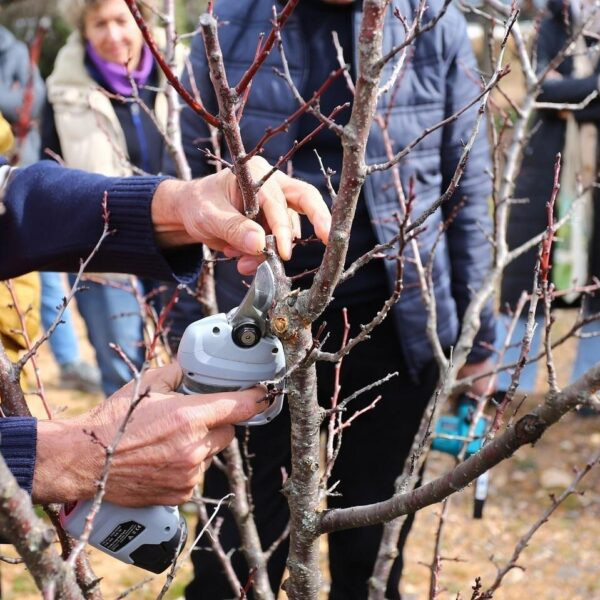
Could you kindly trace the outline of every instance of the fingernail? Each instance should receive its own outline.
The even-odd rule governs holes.
[[[321,232],[321,238],[324,243],[328,243],[327,242],[329,238],[331,227],[331,220],[329,219],[330,220],[326,220],[322,223]]]
[[[264,245],[264,241],[263,236],[259,232],[254,230],[250,230],[245,234],[244,239],[244,249],[248,254],[252,254],[257,255],[263,249]]]
[[[286,241],[282,243],[279,249],[282,260],[288,260],[291,258],[292,252],[292,246],[291,242]]]

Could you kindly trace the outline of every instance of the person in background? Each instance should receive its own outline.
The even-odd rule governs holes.
[[[30,63],[28,47],[4,27],[0,25],[0,111],[11,126],[14,134],[14,143],[5,153],[10,163],[25,166],[38,160],[40,149],[39,121],[43,108],[45,96],[44,83],[36,66]]]
[[[426,332],[427,317],[414,264],[406,258],[402,293],[385,322],[344,359],[340,382],[345,396],[397,371],[399,375],[351,402],[347,416],[368,406],[381,393],[379,404],[347,428],[330,482],[340,481],[335,494],[327,498],[328,507],[345,507],[371,503],[391,496],[426,406],[438,382],[438,370]],[[485,235],[489,228],[489,152],[482,126],[456,193],[427,222],[418,244],[425,264],[434,250],[433,271],[439,338],[444,349],[454,345],[473,290],[478,289],[491,263],[491,248]],[[398,151],[428,127],[443,120],[478,96],[477,69],[462,15],[452,6],[433,30],[418,37],[396,93],[382,98],[381,111],[391,101],[389,132]],[[292,77],[302,96],[308,99],[339,66],[331,34],[335,30],[354,79],[357,72],[358,24],[362,16],[362,2],[347,0],[302,0],[281,32]],[[250,428],[248,443],[253,473],[250,484],[262,546],[267,549],[282,534],[290,518],[281,488],[281,470],[290,468],[290,413],[285,409],[279,417],[261,428]],[[478,112],[475,106],[435,135],[426,137],[398,167],[404,191],[415,177],[415,217],[432,204],[448,187]],[[333,301],[322,316],[328,337],[325,349],[339,349],[344,328],[342,308],[347,307],[351,338],[373,318],[396,285],[395,260],[373,260],[335,291]],[[337,532],[329,536],[330,600],[365,599],[383,528],[376,526]],[[271,29],[273,2],[269,0],[240,0],[215,3],[225,63],[233,83],[251,63],[259,34]],[[398,233],[394,214],[401,206],[389,172],[368,176],[357,205],[346,264]],[[252,149],[268,127],[277,126],[299,107],[285,82],[273,70],[284,68],[275,50],[254,78],[240,127],[246,149]],[[337,189],[342,162],[342,146],[337,136],[326,127],[292,156],[293,175],[318,187],[325,198],[330,197],[314,151],[333,172],[332,183]],[[197,576],[185,591],[187,599],[231,597],[232,593],[217,556],[207,548],[192,553]],[[182,112],[182,136],[193,176],[205,175],[212,168],[201,151],[210,135],[204,123],[185,108]],[[489,372],[491,348],[479,342],[493,343],[495,326],[491,302],[481,314],[481,326],[471,353],[459,376]],[[307,112],[264,146],[263,156],[272,162],[315,129],[320,122]],[[226,311],[239,304],[246,289],[232,264],[218,260],[215,266],[219,310]],[[209,111],[217,110],[203,43],[199,36],[192,44],[191,59],[195,80]],[[384,54],[404,39],[405,31],[393,12],[394,8],[411,20],[419,2],[399,0],[389,5],[383,33]],[[231,513],[225,511],[219,539],[226,553],[232,551],[232,561],[240,581],[247,581],[248,573],[237,532]],[[323,248],[318,244],[298,245],[287,269],[288,275],[310,272],[321,263]],[[354,99],[342,76],[329,86],[318,102],[324,115]],[[412,519],[406,520],[384,596],[398,600],[403,548]],[[187,323],[199,317],[197,306],[181,298],[173,309],[172,337],[175,343]],[[329,407],[335,383],[333,365],[317,363],[318,395],[322,406]],[[276,591],[283,575],[289,539],[279,545],[268,563],[270,583]],[[220,499],[227,491],[226,476],[214,467],[205,474],[204,495]],[[367,151],[368,161],[379,162],[387,155],[381,130],[373,124]],[[461,201],[465,202],[439,240],[435,242],[443,223]],[[425,21],[439,12],[441,1],[428,2]],[[349,118],[348,109],[335,119],[343,127]],[[311,232],[304,222],[303,238]],[[230,160],[226,147],[222,147],[223,157]]]
[[[155,90],[162,85],[161,75],[126,5],[120,0],[66,0],[61,7],[76,28],[57,55],[53,71],[47,80],[48,100],[44,114],[42,133],[43,145],[61,156],[66,165],[101,174],[122,176],[144,173],[158,173],[161,168],[163,141],[155,125],[138,103],[132,100],[135,86],[141,100],[149,107],[155,109],[158,120],[164,124],[166,117],[166,106],[163,94]],[[109,344],[117,344],[138,368],[144,360],[141,308],[130,287],[140,285],[127,277],[108,274],[106,283],[86,281],[83,285],[85,289],[77,293],[77,304],[86,324],[89,338],[95,350],[102,381],[102,389],[108,397],[130,378],[129,368]],[[147,8],[143,8],[149,21],[152,14]]]
[[[61,315],[61,322],[54,331],[49,340],[51,352],[59,367],[59,386],[64,389],[73,389],[89,393],[100,392],[100,373],[97,367],[81,359],[80,350],[70,307],[68,305]],[[53,323],[66,295],[64,274],[55,272],[40,272],[41,286],[41,318],[43,327],[47,332]]]
[[[598,125],[600,121],[600,100],[598,96],[581,109],[572,111],[548,109],[540,109],[533,123],[530,141],[524,152],[523,160],[515,191],[515,198],[527,200],[511,206],[507,237],[510,249],[516,247],[544,231],[547,224],[545,206],[553,189],[554,163],[557,152],[563,152],[563,172],[565,168],[566,133],[569,119],[574,119],[578,131],[582,158],[591,161],[590,170],[594,180],[598,165]],[[561,62],[545,79],[538,100],[542,102],[577,104],[582,102],[591,94],[600,90],[600,65],[597,40],[600,33],[600,20],[598,16],[589,20],[593,2],[550,0],[547,5],[548,14],[541,23],[537,43],[537,70],[541,73],[562,49],[574,30],[587,21],[584,33],[576,42],[582,48]],[[501,309],[514,308],[523,290],[531,291],[533,283],[532,276],[538,253],[537,247],[532,249],[507,266],[501,286]],[[572,383],[596,363],[600,354],[600,322],[596,320],[583,326],[570,378]],[[587,254],[589,279],[600,276],[600,212],[597,208],[600,192],[596,186],[593,191],[591,230]],[[527,310],[525,309],[509,342],[512,346],[504,358],[505,363],[515,363],[520,353],[520,343],[525,333]],[[519,383],[519,390],[526,392],[535,391],[538,362],[524,367]],[[591,315],[600,311],[600,292],[583,297],[584,314]],[[540,351],[543,334],[542,315],[538,314],[530,356],[534,356]],[[497,348],[502,347],[505,342],[510,316],[501,316],[498,320]],[[504,371],[498,376],[498,388],[506,390],[510,384],[510,372]],[[581,231],[575,227],[574,235],[582,235]],[[552,262],[555,267],[556,254]]]
[[[5,136],[2,153],[8,157],[12,164],[26,165],[36,161],[39,152],[40,138],[37,124],[44,100],[44,85],[37,69],[30,64],[29,53],[26,45],[20,41],[5,27],[0,26],[0,112],[5,123],[9,125],[11,133]],[[27,350],[27,338],[31,341],[35,340],[39,332],[40,318],[40,283],[38,273],[28,273],[15,278],[9,290],[8,283],[0,282],[0,338],[11,360],[16,361],[22,351]]]
[[[10,122],[14,131],[14,142],[4,152],[12,163],[26,166],[38,160],[40,152],[39,122],[45,99],[45,88],[37,67],[24,43],[16,39],[13,34],[4,27],[0,27],[0,110]],[[50,339],[50,349],[60,369],[60,387],[78,389],[84,391],[99,391],[99,372],[96,368],[81,360],[70,308],[66,308],[62,316],[62,322],[55,330]],[[46,331],[52,324],[65,293],[62,275],[58,273],[46,272],[38,274],[33,273],[16,278],[14,285],[18,293],[23,295],[20,304],[26,309],[33,301],[41,316],[41,323]],[[5,306],[11,302],[10,295],[3,286],[0,290],[0,303],[4,305],[2,312],[11,311]],[[31,319],[35,311],[27,311],[27,318]],[[30,336],[35,337],[36,329],[30,329]],[[39,298],[41,285],[41,303]]]

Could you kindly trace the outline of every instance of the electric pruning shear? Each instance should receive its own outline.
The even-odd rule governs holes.
[[[261,382],[273,382],[280,392],[265,411],[237,425],[244,426],[266,425],[282,411],[285,361],[282,343],[270,332],[268,312],[273,305],[275,294],[275,278],[269,263],[263,262],[258,268],[253,281],[240,305],[228,312],[209,316],[190,324],[186,329],[179,344],[177,358],[184,375],[179,391],[186,394],[223,392],[247,389]],[[122,561],[156,573],[164,571],[174,560],[185,544],[187,536],[187,525],[176,506],[155,506],[140,508],[129,508],[103,502],[95,518],[89,540],[90,545]],[[87,516],[92,506],[92,499],[63,506],[60,517],[63,527],[74,537],[80,537],[84,529]]]

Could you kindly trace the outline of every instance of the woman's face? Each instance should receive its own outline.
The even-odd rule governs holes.
[[[129,69],[134,69],[138,66],[143,45],[143,37],[131,14],[123,0],[105,0],[96,7],[87,10],[84,19],[84,33],[87,40],[102,59],[116,64],[127,65]]]

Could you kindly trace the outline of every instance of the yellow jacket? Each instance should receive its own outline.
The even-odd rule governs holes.
[[[0,283],[0,336],[9,359],[14,362],[18,360],[20,352],[28,347],[22,333],[23,327],[19,316],[20,312],[23,318],[28,338],[33,343],[39,334],[40,328],[40,280],[39,273],[35,272],[11,280],[16,298],[16,305],[19,310],[15,309],[15,303],[5,281]]]
[[[40,283],[39,274],[35,272],[11,280],[15,297],[14,301],[6,282],[0,282],[0,338],[10,360],[14,362],[19,359],[19,352],[27,348],[26,340],[21,332],[23,328],[19,314],[15,306],[15,302],[21,313],[29,340],[33,342],[39,333],[40,325]],[[11,147],[14,141],[12,131],[10,126],[0,112],[0,154],[6,153]]]
[[[12,146],[14,142],[14,137],[10,125],[2,115],[0,112],[0,154],[5,154]]]

